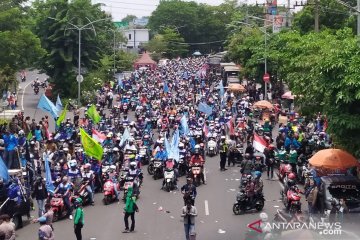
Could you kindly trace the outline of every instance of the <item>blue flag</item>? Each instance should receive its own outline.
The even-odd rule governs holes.
[[[128,128],[126,128],[120,142],[120,146],[124,146],[122,145],[125,144],[125,143],[131,136],[129,131]]]
[[[58,118],[58,111],[55,105],[43,94],[40,99],[38,104],[37,108],[42,109],[42,110],[50,113],[54,119],[57,118]]]
[[[190,141],[191,151],[194,151],[196,143],[193,137],[190,137]]]
[[[223,82],[221,79],[219,85],[220,92],[220,96],[222,99],[225,93],[224,86],[223,87]]]
[[[56,107],[59,113],[63,108],[63,106],[59,96],[59,93],[57,96]]]
[[[170,156],[172,151],[171,150],[171,146],[167,138],[167,136],[165,136],[164,141],[165,150],[166,150],[168,156]]]
[[[186,116],[184,115],[183,115],[180,122],[181,123],[181,127],[184,135],[188,135],[190,131],[189,132],[189,128]]]
[[[2,158],[1,157],[0,155],[0,177],[2,177],[4,182],[4,183],[8,183],[10,177],[9,176],[8,170],[7,167],[4,162]]]
[[[123,82],[121,78],[121,76],[119,76],[118,81],[118,87],[119,85],[121,89],[124,87]]]
[[[165,80],[163,88],[164,93],[168,93],[169,92],[169,88],[167,83]]]
[[[50,168],[49,163],[48,155],[46,155],[45,160],[45,169],[46,185],[47,191],[53,193],[55,190],[55,188],[52,182],[51,172]]]
[[[212,111],[212,107],[208,106],[206,103],[200,102],[202,103],[199,103],[198,107],[198,111],[202,112],[209,116],[211,115],[213,110]]]
[[[178,147],[180,139],[179,134],[179,130],[177,129],[174,134],[172,140],[171,144],[171,148]]]

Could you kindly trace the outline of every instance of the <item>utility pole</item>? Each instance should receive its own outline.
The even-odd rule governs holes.
[[[290,28],[289,27],[291,26],[290,13],[290,8],[291,10],[290,3],[291,5],[290,0],[288,0],[287,3],[286,19],[286,27]]]
[[[265,47],[264,62],[264,66],[265,74],[267,74],[267,26],[265,21],[265,35],[264,33],[265,37]],[[264,99],[267,100],[267,85],[268,83],[266,82],[264,83],[265,87]]]
[[[360,36],[360,0],[357,0],[357,35]]]
[[[315,10],[314,8],[315,14],[314,12],[315,16],[314,16],[315,18],[315,32],[319,32],[319,4],[318,0],[315,0]]]

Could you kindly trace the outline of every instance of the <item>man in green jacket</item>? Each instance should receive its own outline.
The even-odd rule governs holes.
[[[77,198],[74,205],[76,210],[75,209],[74,224],[74,230],[76,237],[77,240],[82,240],[82,235],[81,230],[84,224],[84,214],[82,206],[82,202],[83,203],[81,198]]]
[[[124,229],[123,233],[133,232],[135,227],[135,211],[139,211],[138,210],[136,203],[136,198],[137,197],[133,196],[133,188],[129,186],[126,198],[126,201],[124,209],[124,213],[125,231]],[[131,226],[129,231],[129,225],[128,221],[129,215],[131,218]]]

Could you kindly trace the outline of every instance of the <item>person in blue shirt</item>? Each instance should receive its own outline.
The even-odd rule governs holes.
[[[294,146],[295,149],[299,149],[301,145],[300,144],[292,135],[290,135],[286,137],[284,145],[286,150],[289,151],[290,151],[290,146]]]
[[[65,175],[62,179],[62,181],[56,189],[54,193],[55,194],[57,193],[62,195],[67,211],[67,215],[71,220],[72,218],[72,209],[70,203],[70,195],[71,185],[68,181],[68,177],[66,176]]]
[[[36,141],[41,142],[43,140],[43,136],[42,131],[40,127],[40,125],[37,125],[35,130],[34,131]]]
[[[160,147],[159,145],[159,150],[157,152],[155,156],[155,159],[158,159],[162,161],[166,161],[166,160],[168,157],[168,155],[166,151],[163,147],[163,145],[161,145]]]
[[[4,154],[4,158],[5,164],[6,164],[8,169],[12,169],[14,167],[18,167],[14,165],[18,165],[13,161],[16,160],[16,152],[18,144],[18,140],[14,135],[14,134],[7,131],[3,136],[4,143],[5,149]]]

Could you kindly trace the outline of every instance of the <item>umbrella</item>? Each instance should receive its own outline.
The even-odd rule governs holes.
[[[324,150],[318,151],[311,159],[310,157],[309,163],[313,166],[321,168],[332,169],[334,170],[339,169],[345,169],[350,168],[356,166],[358,166],[358,162],[356,158],[347,152],[343,150],[339,149],[326,149]]]
[[[254,108],[273,109],[273,105],[269,102],[265,100],[263,100],[256,102],[253,106]]]
[[[294,94],[293,96],[291,91],[289,91],[285,93],[281,96],[281,98],[285,99],[289,99],[292,100],[296,97],[295,96]]]
[[[234,84],[230,84],[228,85],[228,89],[229,91],[238,92],[244,92],[246,91],[245,87],[240,84],[236,83]]]
[[[196,51],[191,55],[196,56],[201,56],[202,54],[198,51]]]

